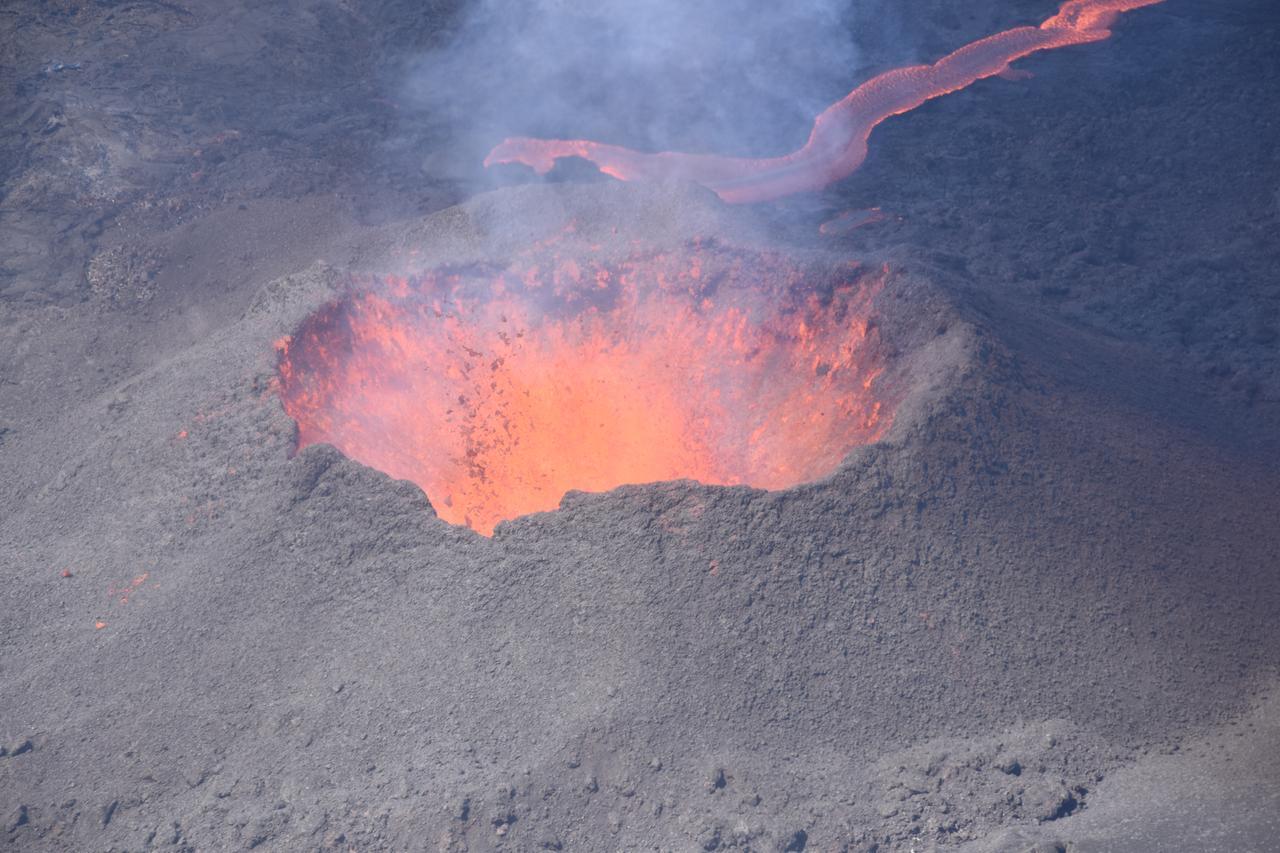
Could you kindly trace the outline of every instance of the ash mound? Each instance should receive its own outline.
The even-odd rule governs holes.
[[[954,271],[896,249],[863,259],[892,272],[875,304],[886,382],[900,394],[890,428],[819,480],[775,491],[681,481],[566,494],[558,509],[499,522],[490,539],[439,518],[421,489],[356,462],[324,443],[299,448],[299,430],[280,402],[276,343],[347,291],[350,272],[320,266],[271,282],[239,321],[102,395],[6,442],[0,461],[10,492],[0,535],[6,561],[33,568],[12,581],[17,608],[4,625],[5,839],[19,848],[530,849],[906,849],[984,839],[996,827],[1052,828],[1088,811],[1100,781],[1147,751],[1170,748],[1245,707],[1275,673],[1277,506],[1274,463],[1247,438],[1224,430],[1221,402],[1170,393],[1143,350],[990,300]],[[784,245],[763,225],[693,189],[596,186],[507,189],[376,236],[379,262],[408,271],[505,259],[576,220],[576,240],[626,253],[638,234],[657,252],[686,246],[692,233],[738,246],[784,250],[822,265],[826,250]]]

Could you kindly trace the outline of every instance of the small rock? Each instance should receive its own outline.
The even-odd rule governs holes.
[[[246,849],[255,849],[267,843],[272,837],[274,833],[270,825],[263,821],[257,820],[245,830],[244,837],[246,838],[245,845]]]
[[[103,828],[107,827],[113,818],[118,807],[118,800],[113,800],[102,808],[100,819],[100,823]]]
[[[14,757],[33,750],[33,741],[29,738],[23,738],[14,741],[9,744],[4,746],[0,746],[0,757]]]
[[[1052,821],[1070,814],[1080,805],[1074,795],[1062,783],[1042,782],[1028,788],[1023,794],[1022,803],[1029,816],[1041,822]]]
[[[781,841],[778,849],[784,853],[798,853],[806,848],[808,838],[807,833],[803,830],[796,830],[796,831],[784,837]]]
[[[929,778],[922,772],[912,769],[900,775],[896,783],[898,787],[900,799],[904,800],[910,797],[928,793],[936,787],[937,782]]]
[[[12,833],[22,826],[29,822],[28,807],[25,805],[19,805],[10,815],[5,824],[5,829],[6,833]]]
[[[589,793],[595,793],[599,790],[598,779],[593,775],[588,776],[584,784],[584,789]]]
[[[701,849],[707,851],[713,851],[717,849],[721,846],[721,833],[719,827],[713,826],[704,829],[699,835],[697,840]]]
[[[997,765],[997,769],[1009,775],[1017,776],[1021,775],[1022,769],[1021,763],[1016,759],[1010,758]]]
[[[723,768],[717,767],[710,771],[707,782],[707,787],[708,791],[714,791],[722,789],[726,786],[727,780],[725,772]]]
[[[610,831],[615,833],[619,832],[622,826],[622,818],[615,812],[610,811],[607,815],[606,818]]]
[[[661,770],[663,766],[662,761],[657,757],[653,757],[649,763],[650,769],[656,772]]]

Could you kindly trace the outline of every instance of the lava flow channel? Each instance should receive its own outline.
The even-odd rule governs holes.
[[[299,446],[329,442],[354,459],[421,486],[441,518],[489,535],[500,520],[556,507],[567,490],[604,491],[623,484],[685,479],[777,489],[831,474],[852,447],[879,439],[891,422],[893,400],[880,381],[883,369],[871,304],[887,273],[856,268],[806,270],[780,255],[709,245],[609,262],[580,251],[567,258],[545,245],[505,269],[470,267],[360,284],[311,316],[295,334],[279,343],[280,388],[286,411],[297,421]]]
[[[1037,27],[1027,26],[1011,29],[969,44],[930,65],[910,66],[887,71],[864,83],[818,116],[806,144],[795,152],[774,158],[742,158],[672,152],[647,153],[589,140],[556,140],[521,137],[505,139],[486,156],[485,165],[521,163],[545,175],[559,158],[578,157],[591,161],[604,173],[624,181],[684,180],[704,185],[728,203],[763,202],[796,193],[820,189],[853,173],[864,161],[871,131],[886,118],[910,111],[929,100],[962,89],[979,80],[1006,72],[1012,62],[1039,51],[1104,40],[1110,36],[1109,28],[1120,13],[1155,4],[1163,0],[1067,0],[1058,13]]]

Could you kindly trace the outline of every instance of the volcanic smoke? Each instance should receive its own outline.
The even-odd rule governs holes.
[[[883,361],[871,307],[888,274],[883,269],[799,264],[780,253],[695,243],[674,252],[636,251],[620,260],[606,259],[598,247],[561,251],[558,238],[531,248],[507,267],[476,266],[358,284],[344,297],[322,308],[279,345],[281,400],[298,425],[299,446],[327,442],[362,463],[421,486],[441,518],[489,535],[500,520],[556,508],[567,490],[604,491],[625,484],[687,479],[713,484],[782,488],[830,475],[854,446],[878,440],[891,423],[894,398],[882,385]]]
[[[644,153],[623,147],[587,140],[557,140],[522,137],[506,139],[485,157],[485,165],[521,163],[545,175],[560,158],[579,157],[594,163],[603,173],[624,181],[685,180],[703,185],[731,204],[766,201],[805,191],[818,190],[853,173],[864,161],[871,131],[886,118],[913,110],[930,99],[961,90],[977,81],[1006,72],[1012,62],[1039,51],[1104,40],[1110,36],[1109,28],[1120,13],[1162,2],[1158,0],[1066,0],[1055,15],[1037,27],[1027,26],[1010,29],[964,46],[932,64],[893,69],[868,80],[818,116],[806,145],[794,152],[780,157],[756,159],[673,152]]]

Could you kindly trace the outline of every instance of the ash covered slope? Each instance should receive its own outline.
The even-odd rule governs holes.
[[[1225,851],[1264,851],[1274,849],[1280,828],[1280,788],[1277,784],[1275,768],[1280,757],[1280,717],[1277,713],[1277,695],[1274,691],[1256,702],[1248,713],[1209,734],[1188,739],[1176,750],[1162,750],[1109,776],[1096,788],[1090,808],[1044,826],[1008,828],[960,848],[965,853],[1001,853],[1008,851],[1038,849],[1099,850],[1182,849]]]
[[[293,428],[270,392],[272,341],[332,292],[337,274],[319,269],[273,283],[239,323],[5,448],[11,511],[0,529],[16,609],[4,628],[5,809],[9,842],[28,849],[357,845],[366,848],[641,845],[782,847],[963,841],[1001,825],[1055,819],[1087,804],[1097,778],[1148,746],[1172,743],[1245,704],[1252,688],[1274,674],[1276,474],[1252,451],[1188,416],[1181,425],[1109,372],[1125,360],[1155,378],[1139,351],[1046,322],[999,323],[1000,312],[943,273],[900,256],[889,263],[908,267],[882,301],[885,327],[913,389],[887,442],[858,451],[830,481],[775,494],[677,483],[567,497],[563,510],[505,523],[491,541],[436,521],[421,493],[317,446],[290,460]],[[486,231],[496,210],[590,210],[585,241],[613,233],[671,240],[714,227],[746,235],[699,194],[616,187],[506,191],[399,233],[439,260],[502,256]],[[1009,343],[1035,339],[1032,354]]]

